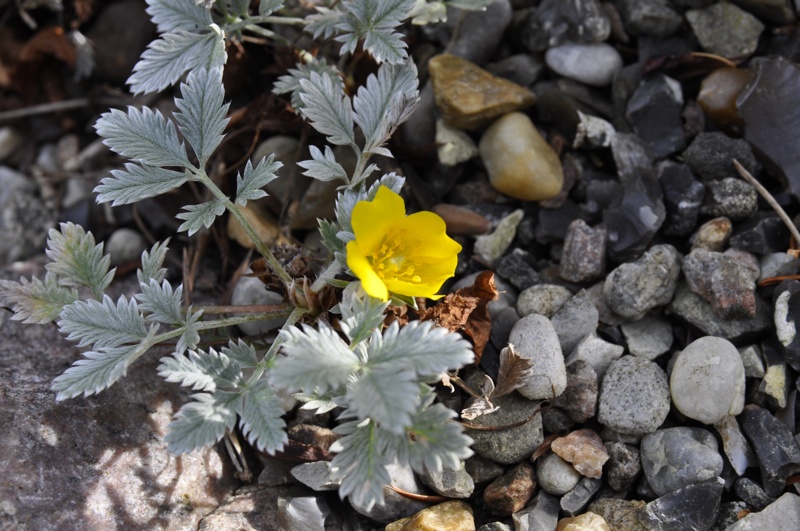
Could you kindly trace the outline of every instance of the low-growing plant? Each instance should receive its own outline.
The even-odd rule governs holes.
[[[475,360],[470,343],[457,334],[425,322],[383,325],[388,304],[414,304],[417,296],[435,298],[443,282],[454,273],[460,246],[444,234],[444,222],[432,213],[406,214],[400,191],[405,179],[391,172],[367,185],[379,167],[369,161],[373,155],[392,156],[386,142],[419,104],[418,76],[398,29],[402,22],[411,18],[418,23],[443,20],[445,3],[408,0],[346,0],[303,18],[289,17],[281,0],[261,0],[253,14],[250,0],[148,0],[148,11],[161,34],[144,53],[128,82],[134,94],[160,91],[182,80],[174,121],[149,108],[114,109],[102,115],[94,127],[110,150],[130,160],[96,186],[97,202],[123,205],[162,194],[191,181],[206,187],[213,199],[183,208],[179,230],[190,235],[210,226],[225,212],[237,219],[288,294],[289,303],[274,311],[213,319],[183,304],[183,287],[170,284],[164,264],[168,242],[158,243],[142,254],[138,294],[113,300],[105,293],[115,273],[93,234],[70,222],[50,231],[46,253],[50,260],[44,280],[0,281],[0,301],[15,312],[13,318],[28,323],[56,323],[68,339],[87,349],[84,356],[51,384],[58,400],[99,393],[124,376],[129,366],[155,345],[174,344],[172,355],[162,358],[157,374],[196,392],[171,421],[166,439],[172,452],[189,452],[217,442],[238,423],[244,436],[256,448],[274,454],[288,442],[279,393],[291,392],[318,413],[341,408],[332,464],[333,478],[341,480],[340,495],[365,508],[382,501],[388,478],[386,466],[396,459],[418,470],[455,466],[470,454],[471,441],[453,419],[456,413],[435,401],[432,387],[443,375]],[[208,173],[209,160],[223,140],[228,111],[222,80],[227,40],[239,40],[246,32],[283,40],[273,28],[279,24],[301,25],[316,38],[339,41],[342,55],[354,51],[360,42],[381,66],[348,98],[338,69],[324,59],[299,50],[303,61],[276,82],[275,92],[290,94],[293,108],[333,145],[349,147],[356,156],[355,169],[348,173],[329,146],[310,146],[311,159],[297,163],[307,176],[324,181],[341,181],[334,220],[319,220],[322,240],[330,252],[329,264],[315,280],[292,278],[255,232],[242,210],[248,202],[262,198],[281,164],[272,156],[247,164],[237,176],[235,197],[228,197]],[[250,321],[285,317],[285,325],[266,351],[235,337],[222,349],[200,348],[204,332]],[[314,298],[328,285],[338,289],[337,320],[322,312]],[[454,0],[448,4],[467,9],[483,9],[487,0]]]

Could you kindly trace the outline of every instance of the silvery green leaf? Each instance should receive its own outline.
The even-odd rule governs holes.
[[[101,302],[93,300],[77,301],[63,308],[58,325],[62,333],[67,334],[67,339],[73,341],[79,341],[78,346],[93,345],[93,348],[116,347],[125,343],[138,343],[147,336],[144,317],[139,311],[136,301],[132,297],[129,301],[124,296],[120,296],[115,306],[112,299],[105,294]]]
[[[183,135],[193,149],[202,167],[224,138],[223,132],[228,122],[226,115],[230,104],[224,104],[224,90],[222,82],[222,71],[221,67],[208,70],[201,67],[190,72],[186,82],[181,84],[181,92],[182,98],[176,98],[175,103],[180,112],[174,114]]]
[[[278,10],[282,8],[284,3],[283,0],[260,0],[259,5],[258,11],[260,16],[267,16]]]
[[[188,231],[188,236],[192,235],[204,227],[206,228],[210,227],[217,217],[223,214],[225,210],[225,198],[218,198],[198,205],[193,205],[182,207],[188,212],[183,212],[176,215],[176,218],[186,220],[178,229],[179,232]]]
[[[139,309],[151,314],[147,316],[147,320],[160,322],[170,324],[182,324],[184,320],[182,313],[182,284],[174,292],[171,285],[166,279],[160,284],[154,279],[150,279],[149,283],[144,283],[140,284],[141,293],[134,296],[139,303]]]
[[[259,362],[257,354],[253,345],[245,342],[241,339],[238,339],[237,343],[230,339],[228,346],[222,347],[221,352],[240,365],[239,366],[243,369],[248,369],[256,367]]]
[[[185,322],[182,324],[183,332],[179,338],[175,349],[174,354],[181,354],[188,349],[196,349],[200,339],[199,330],[200,332],[199,319],[202,315],[203,311],[192,312],[192,307],[190,307],[186,312]]]
[[[440,471],[444,468],[453,469],[459,467],[459,461],[469,458],[473,453],[469,447],[473,442],[471,438],[464,434],[463,427],[458,423],[453,421],[456,413],[442,404],[437,403],[425,408],[425,404],[413,416],[406,435],[395,437],[393,441],[392,454],[396,455],[400,462],[409,463],[415,471],[422,473],[425,468],[435,471]]]
[[[187,453],[215,443],[223,437],[226,431],[234,427],[236,420],[237,411],[241,409],[242,398],[240,393],[218,391],[212,394],[204,393],[198,393],[192,396],[195,401],[185,404],[178,412],[168,426],[168,432],[165,439],[171,452],[178,454]]]
[[[315,414],[320,415],[334,409],[340,405],[333,400],[333,395],[314,393],[296,393],[291,395],[303,404],[299,409],[314,410]]]
[[[315,6],[317,13],[307,16],[306,19],[308,23],[305,30],[311,33],[316,40],[321,37],[325,39],[329,38],[337,33],[337,25],[341,23],[345,16],[345,12],[337,9],[331,9],[321,6]]]
[[[189,174],[185,171],[177,171],[146,165],[138,165],[131,163],[125,163],[125,170],[111,170],[112,177],[104,177],[99,185],[95,187],[94,192],[98,194],[97,199],[98,204],[112,201],[112,206],[134,203],[143,199],[160,195],[184,184],[189,179]]]
[[[177,30],[162,34],[160,38],[151,42],[134,68],[134,72],[127,80],[133,94],[158,92],[176,83],[186,71],[202,68],[210,69],[222,67],[226,60],[224,33],[213,23],[207,31],[201,33],[182,30]]]
[[[299,95],[301,91],[300,79],[309,79],[311,72],[315,72],[320,75],[328,77],[337,90],[344,92],[344,83],[336,67],[328,64],[326,60],[323,58],[304,64],[298,64],[296,69],[288,69],[288,74],[279,77],[273,86],[273,93],[278,94],[291,93],[291,104],[298,113],[304,105]]]
[[[439,23],[447,21],[447,10],[444,2],[435,0],[430,2],[423,0],[416,0],[415,6],[410,15],[412,24],[417,25],[423,25]]]
[[[378,70],[377,75],[373,74],[368,77],[366,84],[359,88],[353,100],[354,119],[364,133],[366,139],[364,153],[373,153],[391,156],[390,152],[381,146],[386,143],[399,125],[408,119],[419,103],[417,70],[412,60],[401,64],[383,64]]]
[[[471,345],[458,334],[441,327],[436,327],[430,322],[411,321],[401,329],[395,320],[382,334],[374,331],[368,347],[369,367],[381,366],[381,370],[395,371],[413,370],[421,378],[438,375],[443,372],[455,369],[474,361]]]
[[[350,188],[351,187],[366,180],[374,172],[380,168],[376,165],[378,164],[371,163],[364,168],[360,175],[354,176],[353,180],[350,184]],[[382,148],[375,150],[373,150],[373,154],[383,154],[390,157],[393,155],[388,150],[384,150],[385,153],[380,151]]]
[[[394,31],[410,14],[415,4],[415,0],[353,0],[342,2],[347,14],[335,27],[345,33],[334,39],[343,43],[341,53],[354,52],[360,39],[364,40],[363,47],[371,53],[377,62],[401,63],[407,58],[406,45],[402,40],[402,35]]]
[[[56,400],[60,401],[80,395],[88,396],[98,393],[107,388],[125,375],[129,366],[152,346],[152,340],[155,335],[156,327],[152,327],[146,338],[139,344],[102,348],[84,353],[84,358],[77,361],[61,375],[54,379],[51,389],[57,392]]]
[[[348,388],[346,395],[347,403],[351,411],[357,414],[361,418],[371,418],[384,429],[395,434],[401,434],[406,426],[410,424],[412,415],[419,406],[419,386],[414,371],[410,369],[397,371],[394,367],[376,367],[365,370],[359,377],[357,381]]]
[[[491,4],[493,0],[447,0],[446,3],[449,6],[460,9],[472,11],[483,11]]]
[[[353,128],[353,115],[350,101],[342,89],[332,82],[329,76],[319,74],[312,71],[308,79],[300,79],[301,91],[299,96],[303,103],[301,113],[307,119],[316,130],[325,135],[330,143],[338,145],[355,145],[355,138]]]
[[[158,112],[145,107],[140,110],[129,105],[127,113],[117,109],[111,109],[110,112],[104,113],[95,125],[98,135],[103,137],[103,143],[116,153],[149,166],[166,166],[191,167],[185,147],[179,140],[175,126]]]
[[[318,219],[318,223],[323,243],[331,252],[344,252],[345,249],[344,242],[337,237],[339,230],[338,225],[334,222],[322,219]]]
[[[333,431],[344,436],[332,444],[331,451],[336,453],[331,463],[333,480],[342,480],[339,490],[340,497],[348,496],[353,505],[368,511],[375,504],[383,503],[383,487],[389,484],[391,479],[386,467],[392,461],[386,454],[385,450],[392,442],[393,437],[387,432],[379,428],[374,421],[366,420],[361,422],[353,421],[341,424]]]
[[[170,239],[169,238],[163,242],[157,242],[148,250],[143,251],[141,258],[141,268],[137,270],[137,277],[140,284],[144,283],[148,284],[152,279],[159,283],[164,280],[167,272],[162,266],[166,256]]]
[[[60,224],[60,231],[53,229],[49,230],[46,254],[53,261],[45,266],[47,271],[58,277],[59,284],[63,286],[85,286],[91,289],[95,298],[99,299],[114,277],[115,268],[109,271],[110,257],[103,255],[103,243],[95,244],[94,236],[90,233],[85,232],[83,228],[70,222]]]
[[[22,277],[19,283],[6,280],[0,280],[0,306],[10,307],[15,314],[11,316],[11,320],[20,320],[26,324],[45,324],[56,320],[63,308],[79,299],[78,292],[74,289],[60,286],[55,275],[47,272],[44,282],[34,277],[29,281]]]
[[[240,366],[223,353],[218,353],[212,348],[207,352],[190,350],[185,354],[174,354],[170,357],[161,358],[161,363],[158,368],[158,374],[168,382],[178,383],[182,386],[197,390],[212,392],[219,388],[234,388],[242,385],[244,381]]]
[[[369,337],[373,330],[381,328],[384,320],[384,313],[389,304],[366,294],[361,288],[359,283],[352,283],[343,291],[342,300],[339,306],[342,317],[340,324],[342,330],[348,338],[352,346]]]
[[[244,207],[249,200],[255,200],[267,196],[267,194],[262,188],[277,178],[276,172],[284,165],[280,162],[274,160],[274,153],[267,158],[262,158],[254,169],[249,159],[242,174],[237,175],[237,188],[236,203]]]
[[[274,389],[264,380],[260,380],[243,394],[244,404],[239,414],[241,418],[240,423],[243,433],[249,442],[260,450],[272,454],[282,449],[289,440],[285,430],[286,425],[282,417],[284,411],[281,406],[281,400],[275,393]]]
[[[212,22],[210,11],[193,0],[147,0],[148,7],[147,12],[151,17],[152,22],[156,24],[159,34],[177,30],[198,31],[209,26]]]
[[[339,179],[347,183],[348,179],[347,175],[344,169],[335,159],[333,152],[329,146],[324,146],[324,154],[315,146],[311,145],[309,148],[312,159],[296,163],[301,167],[308,170],[302,173],[309,177],[322,181],[331,181]]]
[[[305,324],[302,330],[296,326],[280,332],[284,340],[282,348],[286,355],[276,358],[270,373],[271,383],[291,391],[298,390],[313,391],[316,387],[320,391],[337,388],[345,383],[350,375],[357,371],[361,362],[331,327],[321,322],[317,330]]]

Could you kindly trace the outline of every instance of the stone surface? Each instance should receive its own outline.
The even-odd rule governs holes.
[[[142,252],[148,247],[145,238],[139,233],[131,229],[122,228],[114,231],[105,242],[104,247],[104,252],[110,255],[112,267],[117,265],[139,260]]]
[[[624,356],[611,364],[602,381],[598,410],[598,422],[616,431],[626,434],[644,434],[654,432],[664,421],[669,411],[669,390],[665,373],[658,365],[645,359],[633,356]]]
[[[538,460],[536,467],[536,476],[539,487],[550,494],[557,496],[561,496],[572,490],[578,483],[582,476],[571,464],[555,454],[551,454]]]
[[[624,351],[624,347],[606,341],[595,336],[589,336],[579,343],[573,351],[567,358],[566,363],[570,366],[579,362],[584,362],[593,368],[599,380],[602,380],[609,366],[623,355]]]
[[[609,19],[598,0],[581,0],[574,2],[565,2],[558,0],[543,0],[530,16],[523,27],[522,38],[524,45],[533,52],[542,52],[552,47],[567,43],[593,43],[605,41],[609,36],[611,27]]]
[[[94,61],[93,75],[121,86],[125,84],[141,54],[155,37],[156,26],[150,21],[144,6],[141,2],[129,0],[108,5],[98,13],[86,34],[87,38],[93,43]],[[124,42],[124,47],[118,44]]]
[[[757,18],[733,4],[726,2],[719,2],[703,9],[686,11],[686,18],[693,30],[698,40],[705,51],[731,59],[744,59],[754,53],[764,26]]]
[[[724,251],[732,232],[733,228],[730,218],[723,217],[714,218],[701,225],[693,235],[691,239],[692,249],[704,249],[709,251],[720,252]]]
[[[733,131],[741,131],[744,123],[736,105],[736,99],[750,78],[750,70],[742,68],[727,67],[714,70],[703,79],[697,99],[698,103],[710,121],[720,127]]]
[[[465,469],[473,479],[475,484],[485,483],[493,480],[502,475],[504,471],[503,467],[494,462],[477,455],[474,455],[465,462]]]
[[[624,491],[631,488],[641,472],[641,466],[639,449],[635,446],[629,445],[622,442],[609,441],[605,443],[609,455],[609,459],[605,467],[605,476],[609,487],[615,491]]]
[[[556,531],[612,531],[607,522],[600,516],[589,512],[576,517],[563,518],[557,523]]]
[[[715,313],[724,319],[749,318],[755,317],[756,311],[755,280],[746,267],[736,260],[722,253],[710,251],[703,249],[695,249],[683,259],[683,270],[687,283],[691,290],[710,303]]]
[[[604,482],[600,478],[595,478],[583,477],[574,488],[563,496],[560,501],[561,508],[566,514],[574,516],[580,514],[599,490]],[[575,527],[572,529],[584,529],[579,527]]]
[[[742,410],[744,403],[745,381],[744,368],[741,357],[733,344],[723,338],[708,336],[697,339],[689,345],[677,356],[670,378],[670,390],[675,407],[686,416],[707,424],[715,423],[727,415],[738,415]]]
[[[769,496],[779,496],[784,490],[786,477],[800,472],[800,447],[785,424],[779,421],[768,410],[749,404],[741,416],[742,428],[747,438],[750,442],[758,460],[761,471],[761,477],[764,488]]]
[[[653,315],[647,315],[640,320],[623,323],[620,327],[625,338],[630,354],[652,360],[669,351],[673,341],[673,333],[671,323],[661,316]]]
[[[607,234],[604,226],[590,227],[583,219],[576,219],[568,227],[560,262],[559,273],[562,278],[570,282],[581,283],[592,281],[601,277],[605,274],[606,248],[605,243]]]
[[[775,498],[768,496],[764,490],[755,482],[748,478],[743,477],[736,480],[734,487],[734,491],[739,498],[747,503],[753,510],[760,511],[764,509],[769,505],[775,501]]]
[[[4,236],[0,240],[0,266],[27,258],[44,250],[48,231],[55,223],[55,215],[35,193],[36,186],[23,175],[9,168],[0,166],[0,230]]]
[[[668,5],[667,0],[620,0],[616,4],[623,18],[627,30],[636,35],[650,35],[658,37],[665,37],[674,33],[681,25],[683,21],[682,17]]]
[[[465,11],[461,13],[461,17],[449,15],[448,19],[459,22],[447,47],[447,52],[478,64],[482,65],[493,56],[512,18],[512,3],[508,0],[491,0],[483,11]]]
[[[551,446],[553,453],[572,464],[576,471],[589,478],[597,478],[601,477],[604,463],[610,458],[601,438],[594,431],[587,429],[581,429],[554,440]]]
[[[529,90],[505,79],[496,77],[471,62],[451,54],[441,54],[432,58],[428,63],[428,70],[432,81],[436,105],[445,121],[450,125],[458,129],[471,130],[486,126],[498,117],[530,106],[535,102],[535,98]]]
[[[199,531],[216,531],[222,529],[233,529],[245,531],[256,531],[276,526],[282,519],[285,523],[286,516],[285,505],[283,511],[280,506],[281,502],[285,503],[289,496],[307,494],[307,490],[298,491],[295,487],[267,487],[256,485],[244,487],[218,505],[196,524],[190,528]],[[176,525],[172,523],[168,528],[175,529]],[[145,529],[153,529],[152,526]]]
[[[523,290],[541,282],[541,277],[532,265],[533,256],[520,248],[516,248],[499,259],[495,265],[495,272],[499,275],[505,278],[518,289]]]
[[[436,123],[436,132],[435,141],[438,145],[437,152],[439,160],[444,166],[453,166],[465,162],[478,155],[478,151],[477,146],[470,136],[463,131],[453,127],[440,118]]]
[[[661,531],[707,530],[711,527],[716,519],[725,482],[720,477],[678,489],[647,504],[644,516],[640,519],[650,530]]]
[[[743,475],[748,467],[755,466],[755,455],[740,429],[739,425],[734,416],[725,416],[714,425],[719,434],[723,444],[723,449],[726,456],[733,469],[739,476]]]
[[[425,508],[425,504],[408,498],[385,486],[383,490],[384,498],[384,504],[380,505],[376,504],[369,508],[351,503],[354,509],[359,513],[378,522],[385,524],[395,521],[400,518],[414,514]],[[390,484],[402,490],[416,494],[421,494],[425,491],[422,486],[417,480],[411,468],[406,466],[401,466],[396,460],[385,466],[390,478]]]
[[[625,500],[609,498],[605,498],[594,501],[590,504],[588,510],[603,517],[612,529],[620,531],[647,531],[648,528],[641,524],[638,516],[643,515],[646,504],[642,501],[634,500]]]
[[[628,101],[626,112],[626,117],[631,126],[640,138],[646,141],[654,158],[660,159],[683,149],[685,145],[681,115],[684,101],[681,86],[676,80],[662,74],[658,74],[644,79]]]
[[[522,387],[518,388],[518,392],[529,399],[537,399],[554,398],[560,395],[566,387],[567,381],[565,364],[558,336],[550,320],[543,316],[536,314],[531,314],[520,319],[511,330],[509,341],[515,347],[515,351],[522,357],[531,360],[530,376]]]
[[[731,247],[763,255],[768,253],[785,252],[789,234],[788,229],[776,214],[772,213],[758,212],[755,215],[743,221],[737,225],[730,240]]]
[[[620,316],[633,320],[643,317],[645,313],[654,308],[669,303],[677,287],[677,280],[680,273],[680,255],[675,248],[667,244],[652,246],[638,261],[620,265],[607,276],[604,287],[604,294],[611,309]]]
[[[758,387],[754,401],[757,401],[759,405],[763,405],[773,409],[782,409],[786,407],[788,399],[789,389],[791,382],[785,358],[772,344],[766,344],[763,353],[766,364],[766,368],[764,376]]]
[[[512,515],[515,531],[527,531],[552,530],[556,527],[560,508],[558,498],[540,490],[538,494],[533,498],[526,508]]]
[[[707,183],[707,190],[701,210],[701,214],[709,216],[725,216],[733,220],[739,220],[749,218],[758,210],[758,194],[752,186],[739,178],[730,177]]]
[[[553,400],[552,405],[564,411],[571,421],[581,423],[586,421],[595,415],[599,387],[597,374],[592,366],[582,360],[578,360],[566,366],[567,376],[567,385],[565,391]]]
[[[315,462],[303,463],[292,468],[291,473],[295,479],[304,485],[316,492],[337,490],[340,485],[341,481],[335,481],[331,479],[331,467],[329,461],[317,461]]]
[[[566,43],[548,49],[545,55],[545,60],[548,66],[559,75],[566,77],[585,84],[600,87],[609,85],[616,73],[623,65],[622,58],[615,48],[605,43],[579,44]]]
[[[697,135],[690,145],[683,153],[684,160],[691,169],[706,182],[730,177],[738,174],[732,162],[733,158],[737,160],[753,175],[757,175],[760,169],[759,165],[748,142],[741,139],[734,139],[721,132],[704,132]]]
[[[484,490],[483,499],[485,506],[495,514],[504,515],[510,515],[521,510],[531,498],[536,487],[533,467],[525,463],[521,463],[495,480]]]
[[[529,87],[538,79],[544,68],[544,64],[541,59],[532,55],[525,53],[521,53],[511,55],[497,62],[486,65],[486,70],[496,76],[505,78],[522,86]]]
[[[536,413],[539,407],[539,402],[530,400],[515,392],[498,398],[492,398],[492,403],[500,409],[492,413],[480,416],[469,422],[475,425],[502,428],[525,420],[532,416],[531,420],[519,426],[491,431],[466,429],[465,433],[475,441],[471,447],[476,454],[501,464],[513,464],[529,457],[543,441],[543,435],[541,414]],[[472,401],[467,401],[464,406],[469,406]]]
[[[585,337],[595,333],[599,320],[598,312],[588,294],[586,290],[582,290],[560,307],[558,311],[550,318],[552,324],[558,336],[562,352],[570,353]]]
[[[765,22],[770,22],[779,25],[789,24],[795,21],[797,18],[793,9],[792,0],[735,0],[735,3]]]
[[[744,365],[746,377],[763,378],[765,374],[763,356],[759,345],[755,344],[737,348],[740,354]]]
[[[466,503],[459,501],[448,501],[424,509],[412,516],[404,518],[389,524],[385,527],[385,531],[475,531],[475,525],[472,508]]]
[[[787,492],[780,497],[761,512],[751,512],[726,529],[728,531],[759,531],[767,529],[777,531],[793,531],[800,528],[800,497],[795,494]]]
[[[437,472],[427,467],[426,466],[422,474],[419,474],[421,481],[427,486],[440,495],[452,498],[468,498],[474,490],[475,485],[473,479],[466,471],[464,462],[462,460],[459,467],[453,470],[443,467],[441,471]]]
[[[777,338],[782,346],[786,361],[794,366],[800,365],[800,338],[797,333],[797,317],[800,310],[800,282],[793,280],[785,280],[778,285],[773,294],[773,302],[774,306],[773,321],[775,326]]]
[[[551,198],[560,193],[564,180],[563,170],[558,156],[537,131],[530,119],[522,113],[510,113],[495,121],[482,136],[479,145],[479,151],[483,162],[487,169],[491,183],[500,192],[513,198],[528,201],[539,201]]]
[[[681,488],[720,476],[723,469],[723,460],[718,450],[717,442],[712,432],[698,428],[676,427],[656,431],[645,436],[641,443],[641,460],[644,473],[650,486],[657,495],[662,496]]]
[[[687,164],[679,164],[671,162],[667,162],[661,165],[659,180],[663,193],[663,200],[667,214],[665,221],[665,234],[677,236],[685,236],[691,233],[695,228],[706,191],[703,183],[697,180]]]
[[[488,263],[491,264],[506,252],[513,240],[516,233],[517,227],[524,216],[524,212],[520,209],[518,209],[502,219],[492,233],[483,235],[477,237],[474,247],[475,252]]]
[[[238,281],[231,296],[231,304],[236,305],[276,305],[283,303],[283,296],[267,289],[263,282],[255,277],[249,277],[241,276]],[[285,318],[278,318],[261,321],[243,323],[237,326],[247,335],[255,335],[271,331],[279,327],[285,322]]]
[[[278,499],[278,526],[282,529],[316,529],[325,528],[327,519],[331,514],[331,510],[323,496],[295,495],[284,497]],[[335,522],[330,522],[334,526]]]

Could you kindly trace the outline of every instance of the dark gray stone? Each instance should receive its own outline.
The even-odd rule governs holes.
[[[721,132],[704,132],[697,136],[683,153],[684,160],[693,172],[705,180],[716,180],[738,175],[738,173],[733,165],[732,160],[737,159],[752,175],[757,175],[760,170],[760,166],[753,154],[753,151],[748,143],[741,139],[733,139]]]
[[[632,356],[624,356],[611,364],[602,381],[598,410],[598,422],[616,431],[626,434],[635,434],[639,435],[653,432],[665,421],[670,408],[670,397],[666,374],[658,365],[645,359]]]
[[[603,482],[601,479],[584,477],[571,491],[562,496],[560,503],[562,510],[569,516],[576,516],[582,512],[584,508],[588,505],[592,498],[599,490]]]
[[[641,443],[641,455],[642,467],[649,484],[658,495],[662,496],[681,488],[720,476],[723,468],[723,460],[718,450],[717,442],[713,434],[700,428],[676,427],[657,431],[645,436]]]
[[[701,209],[701,214],[712,217],[725,216],[735,221],[751,217],[758,210],[758,194],[752,186],[739,178],[731,177],[707,182],[707,189]]]
[[[754,253],[764,255],[770,253],[781,252],[786,250],[789,234],[789,230],[776,214],[770,212],[766,213],[758,212],[752,217],[735,226],[729,242],[731,247],[745,250]]]
[[[793,531],[800,528],[800,497],[792,493],[787,492],[761,512],[752,512],[736,522],[726,529],[726,531],[757,531],[768,530]]]
[[[596,331],[599,320],[598,312],[589,296],[585,290],[581,290],[561,307],[551,318],[551,322],[558,336],[562,353],[570,353],[579,342]]]
[[[610,22],[599,1],[595,0],[579,0],[571,2],[564,2],[560,0],[543,0],[531,14],[526,23],[521,29],[523,43],[532,52],[542,52],[549,48],[566,43],[593,43],[606,41],[610,33]]]
[[[712,310],[723,319],[750,318],[755,317],[756,309],[756,285],[749,270],[738,261],[722,253],[710,251],[703,249],[695,249],[683,259],[683,271],[690,289],[711,304]]]
[[[687,11],[685,15],[703,49],[708,52],[732,59],[741,60],[753,54],[757,47],[760,36],[764,29],[764,25],[756,18],[749,13],[734,5],[727,2],[718,2],[706,8]]]
[[[553,401],[553,405],[564,411],[573,422],[581,423],[586,421],[595,415],[597,403],[599,384],[597,374],[591,365],[579,359],[567,366],[567,386],[564,392]]]
[[[650,35],[658,37],[666,37],[676,32],[681,26],[683,22],[681,15],[671,8],[666,0],[620,0],[615,3],[623,18],[627,30],[636,35]]]
[[[609,453],[609,460],[605,466],[605,476],[608,483],[609,487],[615,491],[625,491],[632,487],[642,470],[641,466],[639,449],[635,446],[621,442],[609,441],[605,445]]]
[[[485,69],[496,76],[508,79],[519,85],[526,87],[533,85],[539,77],[545,65],[541,60],[529,54],[523,54],[512,55],[498,62],[486,65]]]
[[[461,57],[479,65],[486,63],[492,56],[500,43],[512,17],[512,6],[510,0],[494,0],[482,11],[460,11],[451,12],[448,16],[448,20],[458,22],[458,28],[447,48],[446,52]]]
[[[626,113],[626,117],[631,126],[638,136],[647,142],[655,159],[663,158],[683,149],[685,144],[681,114],[683,106],[683,94],[679,82],[662,74],[658,74],[644,79],[628,101]]]
[[[735,501],[722,503],[721,502],[716,522],[710,531],[724,531],[731,525],[738,521],[741,512],[748,510],[747,504],[741,501]]]
[[[561,277],[570,282],[583,283],[602,277],[605,272],[606,252],[606,230],[604,226],[590,227],[583,219],[578,219],[569,224],[562,252],[559,273]]]
[[[510,252],[501,257],[497,262],[495,268],[496,273],[506,279],[513,285],[519,289],[523,290],[531,286],[541,283],[541,277],[532,265],[534,260],[529,253],[519,248],[515,248]]]
[[[734,486],[734,490],[736,494],[742,501],[746,502],[748,506],[754,510],[758,511],[762,510],[775,501],[775,498],[768,495],[761,486],[749,478],[743,477],[736,480]]]
[[[478,425],[499,428],[514,424],[533,416],[530,421],[516,427],[491,431],[466,429],[465,433],[474,440],[472,450],[482,457],[503,464],[513,464],[529,457],[544,439],[542,427],[541,414],[533,414],[539,409],[539,401],[529,400],[514,392],[508,395],[492,399],[492,403],[500,408],[498,411],[478,417],[469,422]],[[471,406],[471,400],[464,405]]]
[[[541,490],[531,501],[526,508],[512,515],[515,531],[542,531],[555,529],[557,524],[560,508],[558,498]]]
[[[695,228],[706,191],[705,185],[695,178],[691,170],[687,165],[668,162],[661,166],[659,180],[663,193],[663,199],[667,213],[664,232],[669,235],[684,236],[691,234]]]
[[[787,427],[773,416],[768,410],[748,404],[741,415],[742,429],[752,445],[758,460],[762,475],[762,480],[766,493],[771,496],[778,496],[784,491],[786,478],[800,471],[800,447]]]
[[[724,482],[721,478],[717,478],[684,487],[659,498],[647,504],[645,515],[641,520],[651,531],[706,531],[711,527],[717,518]]]

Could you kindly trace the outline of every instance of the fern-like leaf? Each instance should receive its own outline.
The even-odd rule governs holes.
[[[140,343],[148,334],[145,324],[145,320],[133,298],[129,300],[121,295],[116,304],[106,294],[100,302],[93,300],[77,301],[63,308],[58,323],[60,331],[67,335],[67,340],[78,341],[78,346],[92,345],[93,348],[116,347],[126,343]]]
[[[242,409],[239,413],[241,417],[240,424],[243,433],[250,443],[260,450],[272,454],[282,449],[288,440],[285,428],[286,424],[282,418],[284,412],[281,406],[281,400],[277,397],[273,388],[264,380],[260,380],[243,395],[244,404]]]
[[[378,427],[374,421],[366,420],[361,422],[353,421],[342,424],[333,430],[343,436],[331,445],[331,451],[337,453],[331,463],[333,480],[341,480],[339,491],[340,497],[348,497],[353,505],[368,510],[375,504],[383,503],[383,487],[390,483],[390,477],[386,467],[391,461],[384,450],[392,443],[392,436]]]
[[[138,109],[129,105],[127,113],[115,108],[103,114],[95,125],[96,132],[103,138],[103,143],[116,153],[148,166],[174,166],[190,168],[191,164],[188,159],[185,147],[178,138],[177,132],[173,124],[158,111],[154,111],[148,108]]]
[[[346,171],[335,159],[333,152],[329,146],[324,146],[324,154],[315,146],[311,145],[309,148],[312,160],[298,162],[298,165],[306,170],[303,174],[309,177],[322,181],[330,181],[339,179],[347,183],[349,182]]]
[[[221,68],[216,68],[209,70],[200,67],[190,73],[186,82],[181,84],[181,90],[182,98],[176,98],[175,103],[180,112],[176,113],[175,117],[178,122],[182,133],[192,147],[202,167],[223,139],[223,132],[228,122],[226,115],[230,105],[224,103],[224,93]]]
[[[402,35],[394,31],[410,14],[415,4],[415,0],[352,0],[343,2],[347,15],[335,27],[345,33],[335,39],[343,44],[341,53],[353,53],[362,38],[364,42],[364,48],[370,52],[377,62],[400,63],[407,59],[406,45],[402,40]]]
[[[308,119],[316,130],[325,135],[328,141],[337,145],[355,145],[355,138],[353,128],[353,115],[350,101],[343,91],[334,84],[329,76],[311,72],[308,79],[300,79],[301,92],[299,96],[303,103],[301,111],[304,117]]]
[[[182,207],[188,212],[181,212],[175,216],[186,221],[178,228],[179,233],[187,230],[189,237],[204,227],[209,228],[216,218],[224,213],[226,198],[219,198],[197,205],[193,205]]]
[[[94,192],[98,194],[97,203],[104,203],[112,201],[112,206],[134,203],[146,198],[158,196],[182,185],[188,180],[189,174],[185,171],[177,171],[151,166],[126,163],[125,170],[111,170],[112,177],[104,177],[99,185],[95,187]]]
[[[162,267],[164,261],[168,250],[169,238],[163,242],[156,242],[150,250],[143,251],[141,258],[141,267],[137,271],[137,277],[140,284],[149,284],[150,280],[154,280],[158,283],[162,282],[166,276],[167,270]]]
[[[159,34],[177,30],[198,31],[207,27],[212,23],[210,12],[204,7],[193,0],[147,0],[148,7],[147,12],[151,17],[152,22],[156,24]]]
[[[237,175],[237,188],[236,203],[244,207],[249,200],[255,200],[267,196],[267,194],[262,188],[277,178],[276,173],[283,165],[281,162],[274,160],[274,153],[267,158],[262,158],[254,169],[250,160],[248,161],[242,174]]]
[[[228,429],[232,429],[235,425],[237,412],[242,409],[241,403],[242,397],[241,393],[218,391],[213,394],[201,393],[193,395],[194,401],[184,405],[178,412],[168,426],[168,432],[164,440],[168,443],[168,449],[175,454],[187,453],[213,444],[220,440]]]
[[[190,387],[195,391],[199,390],[213,392],[220,388],[234,388],[244,383],[240,365],[224,354],[216,352],[213,348],[206,351],[189,351],[185,354],[176,354],[171,357],[162,358],[157,373],[168,382],[177,383],[185,387]]]
[[[14,313],[11,320],[20,320],[26,324],[44,324],[52,322],[57,319],[63,308],[79,299],[77,290],[60,286],[55,275],[47,272],[44,282],[34,277],[29,281],[22,277],[19,283],[6,280],[0,280],[0,306],[10,307]]]
[[[110,257],[103,255],[103,243],[95,244],[94,236],[77,225],[69,222],[60,224],[60,231],[52,228],[49,232],[46,253],[52,262],[45,265],[48,272],[56,276],[60,285],[74,287],[85,286],[91,290],[95,298],[99,299],[114,277],[115,268],[109,271]]]

